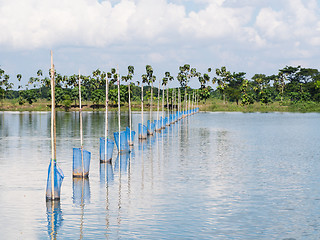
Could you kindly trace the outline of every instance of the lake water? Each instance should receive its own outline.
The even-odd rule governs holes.
[[[57,160],[65,175],[61,192],[61,200],[53,204],[45,202],[46,177],[51,154],[50,149],[50,113],[34,113],[0,112],[0,239],[320,239],[320,114],[278,113],[198,113],[179,122],[143,142],[135,140],[132,154],[118,157],[114,151],[112,164],[99,164],[99,137],[104,136],[104,112],[83,112],[84,132],[84,147],[92,153],[89,180],[72,179],[72,148],[80,146],[79,133],[79,112],[57,112]],[[117,130],[117,117],[115,113],[109,113],[110,133]],[[133,126],[136,131],[141,114],[137,112],[133,114]],[[122,114],[122,130],[128,123],[128,115]],[[146,112],[145,119],[149,116]]]

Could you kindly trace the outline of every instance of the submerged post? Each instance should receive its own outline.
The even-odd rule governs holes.
[[[129,144],[130,146],[133,145],[132,138],[131,127],[132,129],[131,125],[132,127],[131,111],[131,99],[130,94],[131,96],[130,91],[130,81],[128,84],[129,101],[129,132],[130,130],[129,135]]]
[[[121,128],[120,123],[121,125],[120,118],[120,77],[118,67],[117,65],[117,73],[118,89],[118,124],[119,140],[119,145],[117,146],[119,146],[118,150],[120,154],[121,148],[120,142],[121,144],[120,137],[121,139],[120,134],[120,130]]]
[[[105,156],[105,160],[107,163],[107,145],[108,129],[108,100],[109,102],[108,97],[108,76],[106,76],[106,98],[105,102],[106,106],[105,117],[105,152],[104,150]]]
[[[80,69],[79,72],[79,104],[80,126],[80,139],[81,151],[81,155],[82,171],[82,177],[84,177],[84,169],[83,152],[83,134],[82,117],[82,108],[81,91],[81,86]]]
[[[56,145],[55,136],[55,92],[54,69],[53,58],[52,49],[51,52],[51,154],[51,188],[52,186],[51,193],[51,199],[53,199],[55,198],[54,193],[54,163],[56,156],[56,148],[55,143]]]

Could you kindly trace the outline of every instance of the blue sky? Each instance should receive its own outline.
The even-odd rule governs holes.
[[[168,70],[176,77],[179,66],[188,63],[202,73],[206,72],[208,67],[217,68],[224,66],[232,72],[246,72],[249,80],[255,73],[276,74],[278,70],[288,65],[307,67],[320,69],[320,5],[318,0],[119,0],[106,1],[98,0],[0,0],[0,57],[0,67],[10,75],[11,81],[17,84],[16,75],[20,73],[25,84],[40,68],[47,74],[50,64],[50,49],[54,51],[54,61],[57,72],[63,75],[69,75],[80,72],[87,75],[98,68],[106,72],[118,65],[120,74],[126,74],[128,65],[133,65],[135,69],[134,81],[139,80],[145,69],[145,65],[149,64],[153,66],[157,79],[161,79]],[[190,84],[194,87],[200,87],[195,78]]]

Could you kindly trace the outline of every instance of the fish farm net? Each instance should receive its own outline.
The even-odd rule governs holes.
[[[57,164],[55,160],[54,162],[53,169],[53,183],[54,181],[53,188],[55,189],[52,189],[52,174],[51,161],[50,162],[48,170],[47,184],[46,191],[46,199],[49,200],[60,199],[60,194],[62,182],[64,178],[64,175],[62,171]]]
[[[90,164],[91,154],[89,151],[84,150],[80,148],[73,148],[73,177],[88,177],[89,173]]]
[[[129,144],[128,142],[127,131],[121,131],[120,134],[120,147],[119,144],[119,132],[114,132],[114,137],[117,148],[119,152],[129,152],[130,150]]]
[[[100,139],[100,161],[103,162],[109,161],[113,158],[112,157],[114,146],[114,141],[107,138],[107,146],[105,146],[105,139],[106,138],[102,137]],[[105,148],[107,149],[106,154],[105,153]],[[106,156],[107,159],[105,159],[105,154]]]
[[[140,122],[138,125],[138,129],[139,139],[146,139],[147,137],[147,128],[146,126],[141,124]]]
[[[134,139],[136,132],[135,131],[131,131],[131,140],[130,137],[130,128],[128,127],[126,127],[128,142],[128,143],[131,147],[133,145]]]

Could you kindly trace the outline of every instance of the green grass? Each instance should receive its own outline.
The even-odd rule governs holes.
[[[320,112],[320,103],[310,102],[295,103],[287,102],[282,103],[278,102],[271,103],[267,105],[256,103],[250,105],[244,106],[238,105],[233,102],[227,102],[225,105],[222,100],[216,99],[210,99],[204,104],[203,102],[199,103],[200,111],[223,112]],[[39,100],[31,105],[26,103],[20,106],[17,99],[11,100],[7,99],[0,101],[0,111],[50,111],[51,102],[43,99]],[[105,109],[103,105],[99,108],[92,108],[93,102],[83,102],[83,111],[104,111]],[[141,103],[135,100],[132,104],[132,111],[141,111]],[[128,104],[121,105],[121,111],[128,111]],[[118,107],[116,106],[109,106],[109,111],[117,111]],[[62,106],[58,106],[56,111],[66,111],[66,109]],[[67,111],[78,111],[78,107],[72,107]],[[153,109],[155,112],[157,109],[157,104],[158,103],[154,102]],[[143,110],[148,111],[149,107],[146,103]]]

